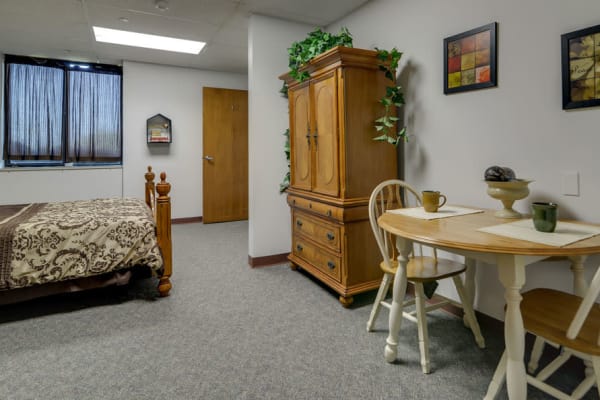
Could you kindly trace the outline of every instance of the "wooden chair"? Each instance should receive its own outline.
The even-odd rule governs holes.
[[[448,304],[451,300],[446,300],[439,303],[427,305],[424,288],[424,284],[447,278],[452,278],[461,301],[465,316],[466,323],[471,329],[479,348],[485,348],[485,343],[471,304],[467,298],[460,274],[466,270],[466,265],[452,260],[437,257],[436,249],[431,249],[432,256],[423,256],[423,245],[414,247],[407,269],[407,280],[415,285],[415,298],[404,302],[402,308],[415,305],[415,309],[411,311],[403,311],[403,317],[417,323],[421,356],[422,373],[429,373],[430,369],[427,322],[426,313]],[[379,184],[372,192],[369,203],[369,216],[372,229],[383,258],[380,267],[384,273],[367,325],[367,331],[371,331],[382,306],[390,309],[392,305],[385,300],[391,283],[398,267],[397,254],[391,235],[379,227],[377,220],[386,210],[407,207],[421,206],[421,198],[418,192],[408,184],[400,180],[388,180]]]
[[[559,399],[580,399],[596,384],[600,395],[600,305],[595,303],[600,294],[600,268],[598,268],[586,293],[583,298],[556,290],[542,288],[529,291],[523,294],[521,309],[525,330],[533,334],[547,342],[559,345],[561,350],[558,356],[535,375],[528,373],[526,382]],[[553,374],[572,356],[591,361],[592,370],[570,394],[563,392],[547,383],[546,380]],[[506,353],[501,358],[485,398],[490,400],[494,398],[505,379],[506,371]]]

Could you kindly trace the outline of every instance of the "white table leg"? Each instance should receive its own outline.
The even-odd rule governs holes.
[[[525,282],[525,262],[517,256],[505,255],[498,256],[498,267],[499,277],[505,289],[506,312],[505,319],[505,342],[507,359],[506,360],[506,376],[507,388],[509,399],[517,399],[521,400],[527,398],[527,387],[526,374],[524,362],[524,350],[525,334],[522,317],[520,309],[520,303],[522,299],[520,291]]]
[[[464,287],[466,298],[466,302],[467,300],[474,310],[475,288],[475,281],[476,261],[471,258],[465,258],[465,264],[467,268],[465,272],[465,278]],[[468,320],[464,314],[463,318],[463,322],[466,327],[470,327]]]
[[[403,308],[403,302],[405,297],[407,284],[406,275],[406,269],[409,259],[409,255],[412,249],[412,242],[397,236],[396,243],[399,252],[398,259],[398,268],[394,279],[392,300],[391,307],[389,314],[389,333],[386,342],[384,353],[385,360],[390,363],[394,362],[397,356],[397,350],[400,327],[401,327]]]
[[[588,286],[584,273],[584,263],[587,257],[588,256],[573,256],[568,258],[571,262],[571,269],[573,276],[573,293],[580,297],[584,297],[587,290]]]

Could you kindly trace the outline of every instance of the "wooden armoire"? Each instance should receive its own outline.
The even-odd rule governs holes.
[[[291,178],[288,196],[292,220],[292,251],[289,257],[293,269],[300,267],[337,292],[341,303],[347,308],[352,302],[355,294],[377,288],[383,275],[379,267],[381,259],[368,219],[368,200],[371,192],[380,181],[397,177],[397,151],[393,145],[371,140],[376,134],[373,121],[383,115],[383,107],[379,101],[385,94],[385,87],[391,83],[380,69],[376,51],[344,47],[336,47],[311,60],[304,68],[311,75],[308,80],[297,82],[287,74],[280,76],[288,85],[290,129],[290,162]]]

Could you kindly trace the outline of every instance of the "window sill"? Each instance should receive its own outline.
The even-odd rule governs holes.
[[[99,165],[97,166],[90,165],[86,166],[51,166],[29,167],[0,167],[0,173],[7,173],[25,171],[60,171],[83,170],[94,170],[98,169],[102,170],[107,169],[121,169],[124,167],[121,165]]]

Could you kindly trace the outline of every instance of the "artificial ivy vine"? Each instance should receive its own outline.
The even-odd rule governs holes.
[[[279,192],[282,193],[289,187],[290,183],[290,142],[289,140],[290,130],[288,129],[287,128],[283,135],[286,137],[286,141],[284,147],[284,154],[285,152],[288,168],[287,172],[279,188]]]
[[[299,71],[309,61],[316,56],[336,46],[353,47],[353,40],[351,35],[346,27],[342,27],[338,35],[333,34],[317,29],[309,33],[307,37],[303,41],[294,42],[288,50],[289,60],[290,76],[299,82],[302,82],[310,77],[307,71]]]
[[[396,146],[402,141],[407,141],[406,126],[397,132],[393,129],[399,120],[396,116],[396,109],[405,104],[404,97],[400,86],[395,84],[386,87],[386,95],[378,101],[384,106],[384,115],[375,121],[375,125],[376,131],[381,134],[372,140],[387,142]],[[395,47],[389,51],[376,48],[377,52],[377,58],[382,62],[379,66],[380,70],[384,71],[386,78],[392,82],[396,82],[394,74],[397,69],[402,54]],[[388,59],[390,61],[389,68],[385,63]]]

